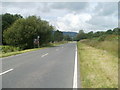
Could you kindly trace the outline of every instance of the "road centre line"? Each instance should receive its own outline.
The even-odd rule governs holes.
[[[42,57],[43,57],[49,54],[47,53],[41,56]]]
[[[14,69],[10,69],[6,71],[1,73],[0,74],[1,75],[5,74],[13,70]]]
[[[73,84],[73,88],[77,88],[77,47],[76,45],[75,56],[75,60],[74,71]]]
[[[59,49],[56,49],[57,52]]]

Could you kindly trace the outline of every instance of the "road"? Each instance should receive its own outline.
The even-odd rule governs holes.
[[[21,54],[14,56],[12,56],[2,59],[2,72],[4,73],[1,73],[2,77],[2,87],[5,88],[73,88],[74,79],[75,73],[75,61],[76,43],[68,43],[66,44],[61,45],[54,47],[48,48],[35,51],[33,51]]]

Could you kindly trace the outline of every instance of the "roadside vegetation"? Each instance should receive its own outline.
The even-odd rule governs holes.
[[[80,59],[79,61],[80,65],[81,81],[83,89],[84,88],[118,88],[118,57],[115,56],[110,54],[110,53],[104,50],[95,48],[95,47],[90,46],[85,44],[81,42],[78,42],[79,57]]]
[[[1,44],[0,49],[1,54],[0,52],[0,58],[3,57],[5,57],[15,55],[24,53],[28,52],[42,49],[50,47],[55,47],[55,46],[63,44],[68,43],[68,41],[62,41],[60,42],[51,43],[47,44],[44,44],[40,47],[39,48],[27,49],[23,50],[18,47],[8,46],[4,46],[6,45],[2,46]]]
[[[89,45],[98,49],[101,49],[108,52],[113,55],[117,57],[118,57],[118,35],[109,35],[103,38],[105,39],[101,41],[100,39],[102,38],[100,37],[92,39],[90,39],[82,40],[82,43]]]
[[[82,87],[85,88],[118,88],[118,59],[120,58],[118,54],[119,54],[118,52],[119,48],[118,43],[119,32],[118,32],[120,29],[118,28],[114,28],[116,29],[105,31],[107,32],[98,32],[92,33],[94,32],[85,33],[80,31],[77,40],[78,38],[78,44],[77,42],[78,47],[78,51],[79,59],[81,79]]]
[[[2,43],[0,47],[0,57],[4,57],[23,53],[40,49],[48,47],[52,47],[58,45],[66,43],[69,41],[74,41],[72,40],[78,41],[77,46],[78,44],[78,50],[80,67],[82,88],[117,88],[118,86],[118,58],[120,58],[118,54],[119,45],[118,44],[118,39],[120,35],[119,30],[120,32],[120,28],[114,28],[113,30],[101,31],[93,32],[93,31],[86,33],[85,34],[84,30],[80,30],[76,37],[71,37],[68,35],[64,35],[63,32],[62,32],[58,30],[47,21],[43,20],[39,17],[35,16],[22,17],[21,15],[17,14],[11,14],[8,13],[0,15],[1,18],[2,16]]]
[[[50,25],[48,21],[43,20],[39,17],[35,16],[29,16],[24,18],[24,17],[18,14],[12,14],[7,13],[0,15],[1,18],[2,16],[2,43],[0,47],[2,54],[0,57],[3,56],[8,56],[17,54],[22,53],[27,51],[36,50],[36,48],[44,47],[48,47],[61,44],[64,43],[68,42],[66,41],[70,41],[73,39],[68,35],[63,35],[63,32],[60,31],[55,29],[56,28],[51,25]]]

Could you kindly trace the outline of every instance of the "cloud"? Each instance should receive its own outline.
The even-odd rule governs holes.
[[[58,17],[57,20],[52,22],[53,25],[58,27],[56,28],[62,31],[77,31],[81,29],[83,29],[87,26],[84,26],[87,24],[86,21],[89,21],[91,17],[89,14],[83,14],[85,13],[81,14],[75,14],[71,13],[73,14],[70,13],[68,14],[63,17]]]
[[[39,16],[43,19],[48,21],[58,29],[62,31],[74,31],[78,32],[81,29],[85,30],[85,32],[88,32],[92,30],[94,31],[101,30],[105,30],[114,28],[118,26],[118,3],[116,2],[80,2],[59,2],[61,3],[55,2],[49,2],[51,3],[46,2],[42,3],[43,2],[3,2],[2,4],[3,6],[2,13],[6,13],[17,14],[15,13],[20,14],[25,17],[29,16],[30,15],[34,15]]]
[[[107,16],[115,13],[116,15],[118,8],[118,3],[114,2],[106,2],[102,3],[104,2],[99,2],[97,6],[96,7],[94,12],[96,12],[96,14],[102,16],[100,15]]]
[[[96,27],[92,28],[94,29],[105,30],[114,28],[118,26],[118,5],[117,7],[118,4],[114,2],[109,3],[111,2],[104,3],[106,2],[102,3],[97,3],[96,7],[95,8],[92,12],[95,12],[92,14],[92,18],[88,21],[86,22],[88,23]]]
[[[67,3],[63,2],[65,3],[61,2],[59,3],[54,3],[50,6],[54,9],[65,9],[71,11],[80,11],[84,10],[84,7],[85,9],[88,3],[86,2],[80,2],[82,3],[74,2],[65,2]]]

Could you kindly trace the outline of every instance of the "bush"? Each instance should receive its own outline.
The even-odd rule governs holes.
[[[1,46],[1,49],[2,53],[12,52],[19,51],[20,51],[20,48],[19,47],[9,46]]]
[[[98,41],[104,41],[106,37],[104,34],[102,37],[101,35],[98,39]]]

